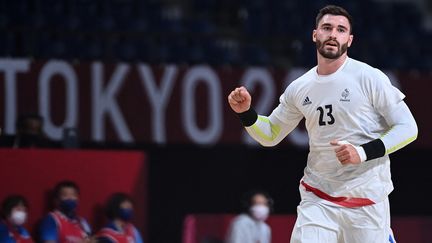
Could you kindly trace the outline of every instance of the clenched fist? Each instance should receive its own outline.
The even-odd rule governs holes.
[[[237,113],[242,113],[250,109],[251,103],[251,96],[245,87],[242,86],[235,89],[229,94],[228,98],[228,102],[233,111]]]
[[[357,148],[353,145],[345,141],[341,141],[333,140],[329,143],[337,148],[335,148],[334,152],[335,151],[337,157],[341,164],[345,165],[346,164],[357,164],[361,163],[363,159],[358,150],[361,148]]]

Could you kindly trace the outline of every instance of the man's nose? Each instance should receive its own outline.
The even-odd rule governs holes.
[[[330,38],[336,39],[337,31],[337,29],[335,28],[333,28],[330,34]]]

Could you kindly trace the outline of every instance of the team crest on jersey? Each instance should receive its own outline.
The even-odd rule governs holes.
[[[348,102],[350,101],[349,97],[350,93],[348,89],[346,87],[341,94],[342,98],[341,97],[340,101]]]
[[[305,106],[311,104],[312,104],[312,103],[309,98],[308,95],[303,102],[302,105]]]

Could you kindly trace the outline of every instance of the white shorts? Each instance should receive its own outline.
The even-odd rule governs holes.
[[[390,212],[388,199],[373,205],[354,208],[348,208],[328,205],[308,200],[303,200],[297,208],[297,219],[291,237],[291,243],[384,243],[394,243],[395,241],[390,225]]]

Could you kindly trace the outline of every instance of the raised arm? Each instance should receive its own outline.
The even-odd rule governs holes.
[[[251,106],[251,96],[245,87],[238,87],[231,92],[228,97],[228,102],[234,112],[236,112],[246,130],[252,138],[264,146],[273,146],[277,144],[291,132],[296,127],[303,116],[294,111],[294,116],[290,119],[284,115],[289,109],[287,105],[283,94],[280,100],[281,102],[278,107],[274,110],[270,116],[266,116],[258,115]]]

